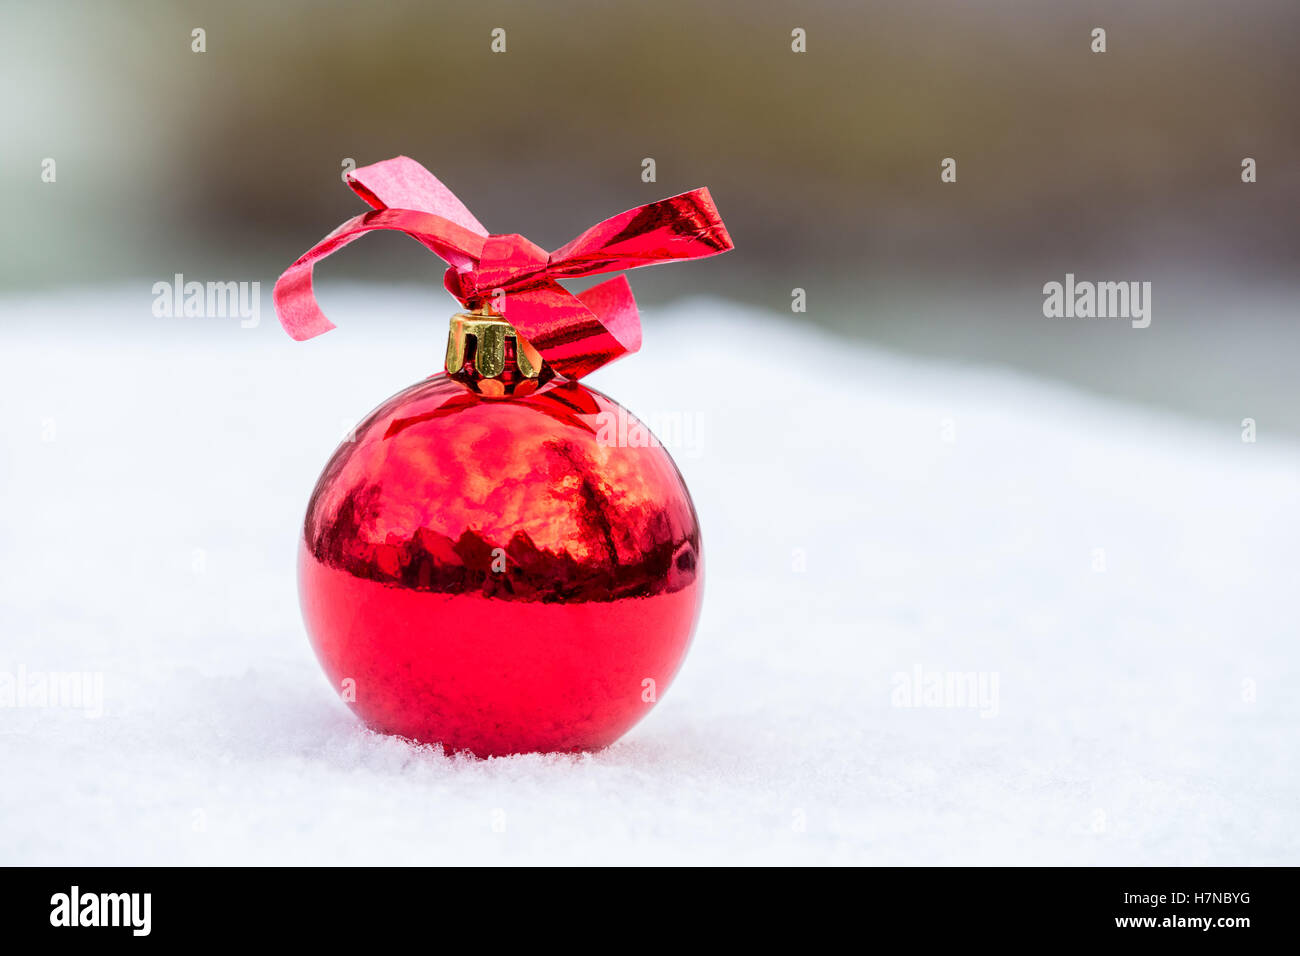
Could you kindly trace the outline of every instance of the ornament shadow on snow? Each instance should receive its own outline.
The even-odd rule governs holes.
[[[370,414],[334,453],[311,494],[299,549],[300,599],[316,654],[335,687],[351,680],[350,707],[373,729],[480,755],[600,749],[610,744],[642,718],[674,677],[689,646],[702,601],[703,573],[699,523],[688,491],[672,459],[659,443],[629,445],[598,440],[599,422],[628,411],[577,379],[641,346],[640,322],[630,289],[621,275],[574,296],[555,280],[714,255],[733,246],[706,188],[626,211],[593,227],[551,254],[518,235],[491,235],[443,184],[416,162],[401,156],[351,173],[348,183],[374,210],[344,223],[293,264],[278,281],[273,296],[281,324],[297,340],[332,329],[312,294],[313,264],[372,229],[400,230],[449,262],[444,284],[468,310],[452,317],[444,371],[398,393]],[[659,691],[647,701],[642,690],[649,679]]]

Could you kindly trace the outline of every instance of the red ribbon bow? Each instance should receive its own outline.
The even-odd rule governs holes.
[[[626,279],[622,275],[574,296],[555,280],[640,267],[671,260],[701,258],[730,250],[734,246],[706,187],[628,210],[593,227],[551,254],[518,234],[491,235],[448,188],[417,162],[402,156],[355,170],[348,178],[349,186],[375,210],[346,221],[290,266],[276,283],[273,298],[282,327],[297,341],[311,338],[335,327],[318,307],[312,288],[313,264],[374,229],[398,230],[416,239],[450,264],[444,279],[447,289],[469,309],[489,304],[530,341],[557,373],[575,380],[641,346],[639,315]]]

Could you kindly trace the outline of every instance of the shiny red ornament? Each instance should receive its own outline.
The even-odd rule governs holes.
[[[523,398],[484,398],[442,374],[405,390],[379,407],[335,453],[311,495],[300,552],[300,600],[316,652],[334,686],[355,688],[353,708],[371,728],[486,756],[528,751],[585,751],[609,745],[645,715],[672,680],[686,652],[701,604],[703,579],[699,525],[687,488],[663,447],[622,447],[604,440],[628,414],[616,402],[578,383],[553,384]]]
[[[520,236],[489,236],[452,194],[420,166],[402,158],[356,171],[354,189],[379,210],[346,224],[293,265],[277,284],[275,299],[282,323],[296,339],[329,330],[311,292],[311,264],[369,228],[403,228],[450,262],[447,286],[475,312],[454,317],[445,371],[398,393],[369,415],[329,461],[311,497],[299,547],[300,600],[314,648],[329,678],[370,728],[482,756],[599,749],[613,742],[648,712],[675,676],[689,645],[701,605],[703,574],[699,524],[688,491],[669,455],[623,407],[574,379],[641,344],[636,307],[621,277],[573,297],[551,278],[715,254],[732,246],[706,190],[700,190],[613,217],[549,256]]]

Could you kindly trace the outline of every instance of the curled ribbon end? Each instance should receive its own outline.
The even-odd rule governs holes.
[[[292,326],[281,315],[281,323],[291,338],[297,341],[305,341],[330,331],[338,326],[326,319],[324,319],[318,323]]]
[[[316,302],[312,291],[310,264],[304,269],[296,265],[285,272],[277,282],[273,291],[273,301],[278,320],[289,336],[297,341],[303,341],[332,330],[336,327],[322,312]]]

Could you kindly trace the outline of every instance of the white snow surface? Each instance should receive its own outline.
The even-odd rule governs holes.
[[[306,344],[286,339],[265,302],[257,328],[226,318],[153,318],[151,283],[0,299],[0,673],[102,673],[102,717],[68,706],[0,707],[0,864],[730,864],[1298,864],[1297,607],[1300,450],[1259,423],[1258,442],[1243,443],[1240,421],[1197,422],[1101,399],[1003,371],[934,363],[837,341],[826,332],[710,300],[647,311],[645,349],[588,379],[647,421],[683,428],[674,454],[695,498],[705,538],[706,604],[694,645],[676,682],[642,723],[604,753],[477,760],[367,732],[335,696],[314,659],[299,617],[293,560],[307,494],[345,428],[393,392],[439,369],[450,303],[424,290],[335,286],[324,303],[341,328]],[[923,680],[974,673],[988,695],[974,706],[901,706],[918,670]]]

